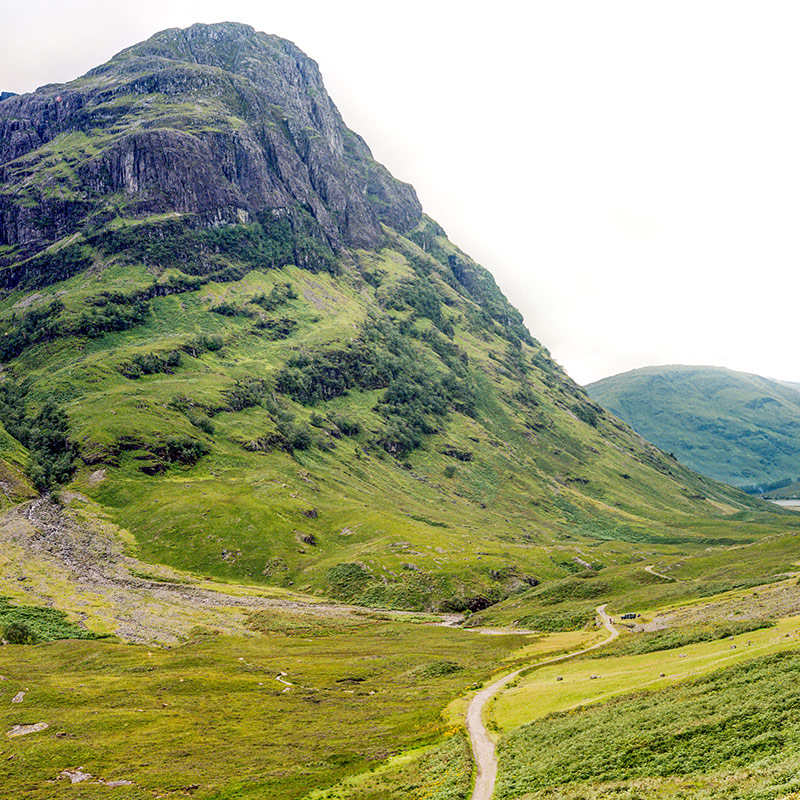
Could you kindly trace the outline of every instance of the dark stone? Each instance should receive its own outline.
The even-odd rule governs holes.
[[[3,94],[0,109],[0,244],[18,247],[3,263],[10,264],[86,227],[95,228],[118,213],[135,218],[171,212],[195,215],[200,224],[211,226],[246,222],[266,213],[311,220],[334,253],[348,247],[376,248],[383,240],[382,222],[404,233],[419,222],[422,210],[412,186],[396,180],[373,157],[363,140],[347,128],[324,87],[318,66],[292,43],[239,24],[225,23],[166,30],[124,51],[74,83],[45,86],[27,95]],[[62,135],[56,158],[48,145]],[[35,186],[27,179],[33,169],[39,175]]]

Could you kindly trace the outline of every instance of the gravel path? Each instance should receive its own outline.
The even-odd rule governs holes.
[[[653,569],[653,565],[648,565],[644,567],[644,570],[653,575],[667,580],[673,582],[683,582],[679,579],[659,572],[657,572]]]
[[[469,704],[466,717],[466,725],[470,738],[474,757],[477,767],[477,775],[471,800],[491,800],[494,793],[497,771],[497,761],[495,745],[482,721],[482,713],[487,701],[529,667],[523,667],[506,675],[479,692]],[[619,633],[613,626],[611,619],[605,612],[606,604],[599,606],[596,610],[609,634],[608,638],[589,647],[581,650],[537,662],[534,666],[540,666],[569,659],[608,644],[618,637]]]

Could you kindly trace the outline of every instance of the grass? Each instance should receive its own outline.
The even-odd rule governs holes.
[[[7,727],[33,719],[49,723],[49,730],[0,743],[0,776],[8,796],[31,798],[61,797],[64,784],[51,783],[62,769],[81,767],[99,778],[133,780],[124,797],[148,798],[194,785],[195,798],[293,798],[375,767],[405,748],[439,741],[445,729],[439,713],[448,700],[485,676],[493,665],[521,643],[520,637],[480,637],[452,629],[364,619],[356,624],[332,622],[295,626],[277,616],[263,621],[270,632],[245,638],[198,634],[189,643],[168,650],[91,641],[73,641],[0,648],[0,670],[10,691],[27,690],[23,704],[5,706],[1,722]],[[457,737],[433,761],[451,764],[455,781],[463,783],[466,760]],[[103,797],[104,788],[95,784],[81,789]],[[429,668],[447,661],[458,665],[458,669]],[[432,781],[439,767],[422,767]]]
[[[383,800],[407,798],[414,800],[466,800],[471,793],[473,765],[470,745],[463,731],[449,731],[446,739],[437,745],[405,753],[389,761],[377,769],[352,777],[328,789],[316,790],[303,797],[302,800]]]
[[[692,677],[750,660],[758,656],[796,648],[800,642],[800,616],[779,620],[775,627],[746,632],[726,639],[688,645],[669,650],[632,655],[615,655],[611,648],[607,659],[581,658],[559,664],[543,666],[518,679],[515,685],[496,699],[489,713],[494,724],[500,731],[510,731],[535,719],[540,719],[554,712],[565,712],[641,689],[656,690],[682,682]]]
[[[667,629],[636,634],[632,636],[623,636],[606,649],[592,653],[590,657],[597,658],[606,658],[612,655],[635,655],[670,650],[697,643],[722,640],[752,631],[774,627],[774,621],[765,619],[751,619],[692,626],[687,628]]]
[[[370,577],[353,601],[399,608],[477,608],[523,592],[531,582],[552,582],[568,573],[548,556],[556,548],[563,563],[579,559],[618,571],[643,549],[669,561],[718,543],[749,544],[769,531],[793,529],[789,517],[769,512],[744,524],[724,517],[757,506],[757,502],[688,473],[601,414],[590,424],[561,408],[586,405],[579,389],[550,362],[539,344],[522,344],[516,351],[495,321],[476,322],[477,306],[449,272],[448,259],[437,261],[402,237],[388,231],[391,248],[358,255],[358,267],[373,283],[362,283],[358,271],[337,277],[296,268],[253,269],[238,280],[208,283],[192,291],[152,299],[149,319],[137,327],[96,338],[55,341],[26,349],[10,368],[31,378],[34,404],[51,394],[67,409],[85,465],[78,473],[74,487],[102,505],[116,525],[131,532],[144,559],[216,578],[332,592],[328,578],[340,564],[359,563]],[[346,345],[366,319],[424,271],[475,377],[478,400],[475,418],[455,413],[401,463],[372,446],[385,422],[374,409],[383,392],[353,390],[346,396],[305,408],[280,395],[270,399],[299,426],[308,426],[316,445],[292,454],[260,447],[276,429],[276,410],[267,403],[236,412],[225,410],[226,394],[237,381],[264,380],[267,386],[287,360],[299,352]],[[122,265],[98,252],[92,271],[38,291],[30,308],[47,303],[59,291],[67,319],[77,317],[90,296],[149,285],[158,266]],[[288,281],[297,294],[277,311],[297,324],[286,340],[253,335],[253,320],[208,312],[222,303],[238,307]],[[118,369],[138,357],[178,350],[198,336],[221,336],[225,345],[218,351],[184,355],[173,374],[157,373],[129,381]],[[555,589],[545,610],[545,594],[506,622],[532,615],[531,623],[546,630],[580,626],[584,609]],[[165,467],[158,453],[167,437],[193,438],[210,452],[192,468],[173,465],[158,475],[145,474]],[[432,328],[429,320],[404,307],[387,311],[398,325],[413,325],[407,341],[432,364],[441,361],[421,333]],[[337,439],[310,423],[312,413],[323,418],[340,413],[360,426],[358,435]],[[693,594],[695,586],[647,591],[652,603]],[[16,292],[0,305],[0,317],[8,319],[24,295]],[[632,591],[643,578],[622,585],[621,578],[610,586],[611,597]],[[447,478],[445,470],[455,464],[447,452],[471,453]],[[201,430],[191,423],[192,415],[212,418],[213,429]],[[436,246],[467,263],[466,257],[443,239]],[[101,484],[89,479],[100,465],[107,471]],[[316,544],[304,547],[297,540],[310,535]],[[515,398],[524,385],[527,407]],[[170,266],[159,279],[180,273]],[[317,508],[316,520],[302,513]]]
[[[496,795],[499,800],[515,798],[643,798],[670,797],[759,799],[792,797],[800,787],[796,774],[800,745],[795,718],[800,699],[796,675],[800,665],[800,654],[794,649],[759,658],[656,692],[641,693],[587,709],[555,715],[517,730],[500,747],[500,771]]]
[[[9,602],[7,598],[0,597],[0,632],[10,625],[24,625],[36,642],[48,642],[60,639],[89,639],[96,638],[95,634],[69,621],[64,612],[54,609],[28,605],[20,605]]]

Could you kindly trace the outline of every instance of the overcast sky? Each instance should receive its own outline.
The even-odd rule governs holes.
[[[45,83],[68,81],[157,30],[200,22],[239,21],[293,40],[320,64],[328,89],[348,125],[364,137],[376,155],[396,176],[415,185],[426,211],[444,226],[451,239],[491,270],[532,331],[577,381],[585,383],[639,366],[670,363],[712,364],[800,382],[797,319],[800,248],[800,119],[797,86],[800,75],[800,4],[794,2],[562,0],[478,3],[435,0],[386,3],[355,0],[191,0],[140,0],[125,4],[101,0],[28,0],[4,5],[0,30],[0,90],[27,92]]]

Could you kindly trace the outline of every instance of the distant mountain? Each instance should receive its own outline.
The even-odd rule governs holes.
[[[640,434],[664,450],[675,454],[680,462],[704,474],[737,486],[765,486],[800,475],[800,385],[718,367],[674,365],[647,367],[600,380],[585,387],[590,397],[628,423]]]
[[[0,102],[9,98],[17,96],[17,94],[12,92],[0,92]]]

